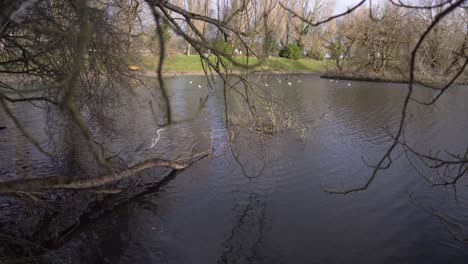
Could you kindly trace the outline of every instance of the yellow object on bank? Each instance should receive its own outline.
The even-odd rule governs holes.
[[[133,71],[139,70],[139,66],[134,65],[131,65],[127,67],[131,70],[135,70]]]

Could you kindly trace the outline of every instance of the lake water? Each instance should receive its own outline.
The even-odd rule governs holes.
[[[396,84],[340,81],[332,82],[314,75],[290,76],[291,86],[287,85],[284,77],[270,76],[256,80],[263,88],[265,83],[282,95],[289,108],[298,113],[304,112],[303,120],[310,128],[304,143],[295,133],[286,131],[264,140],[268,156],[265,170],[257,177],[247,177],[262,168],[263,160],[252,158],[256,153],[240,147],[236,153],[246,166],[247,176],[230,151],[218,153],[217,157],[202,160],[183,172],[156,191],[141,196],[92,221],[59,250],[57,254],[70,254],[72,263],[337,263],[468,263],[468,245],[456,239],[461,233],[415,204],[439,211],[444,215],[467,224],[468,210],[462,205],[457,205],[452,189],[431,188],[410,164],[404,155],[397,156],[401,150],[395,151],[395,161],[389,169],[382,171],[367,190],[346,195],[328,194],[322,187],[345,188],[362,184],[373,172],[362,160],[374,164],[391,142],[386,132],[386,127],[394,132],[399,121],[406,85]],[[468,87],[458,86],[449,91],[434,106],[426,107],[412,104],[405,136],[407,141],[421,151],[445,149],[451,151],[462,151],[468,144]],[[24,174],[46,174],[58,171],[67,172],[67,164],[57,164],[42,156],[25,142],[24,138],[7,122],[9,128],[0,132],[0,170],[7,171],[6,178]],[[127,110],[116,116],[121,132],[107,137],[106,144],[115,150],[124,149],[123,156],[132,157],[134,149],[141,143],[151,139],[155,125],[143,96],[126,104]],[[200,116],[162,134],[164,142],[177,141],[179,130],[189,131],[205,146],[210,144],[211,134],[219,147],[225,144],[224,101],[221,93],[214,92]],[[183,118],[197,111],[197,102],[208,93],[205,77],[186,77],[168,78],[167,83],[177,118]],[[41,135],[43,117],[26,106],[15,109],[27,126]],[[429,91],[417,87],[415,95],[419,98],[427,98]],[[462,199],[467,197],[466,180],[458,191]],[[67,151],[72,159],[77,151]],[[1,120],[6,120],[4,113],[0,113]]]

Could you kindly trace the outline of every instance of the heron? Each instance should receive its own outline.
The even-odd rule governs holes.
[[[154,148],[154,147],[158,142],[161,136],[160,132],[165,130],[164,128],[160,128],[155,132],[157,133],[157,137],[153,139],[152,138],[152,142],[149,148],[147,149],[151,149]]]
[[[161,131],[165,130],[164,128],[160,128],[155,132],[157,133],[157,137],[153,139],[152,139],[151,143],[149,147],[144,150],[147,151],[152,148],[154,148],[156,144],[157,144],[159,140],[161,135]],[[135,150],[137,152],[143,150],[146,144],[146,142],[142,142]]]

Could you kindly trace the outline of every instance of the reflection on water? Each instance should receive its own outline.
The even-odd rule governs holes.
[[[251,193],[247,204],[242,211],[238,221],[231,231],[230,235],[224,243],[226,248],[222,255],[218,260],[218,263],[254,263],[258,256],[258,249],[262,242],[265,225],[265,203],[260,200],[261,198],[259,194],[255,193]]]
[[[466,211],[455,203],[451,192],[428,187],[404,157],[396,159],[391,168],[381,172],[369,190],[345,196],[326,194],[320,185],[332,186],[337,188],[354,186],[365,181],[372,171],[361,159],[372,163],[379,159],[389,143],[385,128],[394,132],[398,122],[405,86],[398,84],[347,82],[333,83],[310,74],[290,77],[291,85],[280,85],[276,76],[259,79],[261,86],[266,83],[279,94],[290,108],[298,113],[305,112],[304,118],[310,126],[310,134],[305,144],[293,133],[284,132],[275,137],[264,138],[268,156],[267,166],[261,175],[253,179],[246,177],[230,152],[208,160],[201,161],[158,188],[147,192],[116,207],[110,205],[105,214],[86,216],[86,223],[74,229],[61,248],[51,253],[75,263],[347,263],[351,262],[376,263],[459,263],[468,257],[468,247],[454,238],[437,219],[413,204],[414,198],[460,219],[468,219]],[[458,151],[467,145],[468,115],[466,101],[468,94],[466,87],[454,87],[435,106],[427,107],[411,105],[410,122],[406,128],[406,140],[423,152],[445,146],[449,150]],[[142,96],[139,100],[129,100],[116,122],[121,132],[103,139],[106,144],[125,157],[135,158],[135,148],[152,137],[155,128],[146,97]],[[5,177],[24,174],[44,175],[70,165],[52,163],[28,145],[16,130],[8,128],[0,131],[0,157],[15,157],[0,162],[0,172],[8,171]],[[201,115],[194,120],[180,124],[161,137],[166,142],[176,142],[182,133],[194,135],[203,146],[214,145],[224,150],[227,134],[225,129],[224,102],[221,94],[214,92]],[[178,77],[167,80],[176,118],[186,118],[196,111],[200,99],[210,93],[203,77]],[[35,128],[42,118],[25,108],[16,111],[30,114],[22,116],[30,128]],[[258,164],[243,147],[234,152],[253,166]],[[256,149],[257,142],[252,138],[245,147]],[[416,90],[417,97],[425,98],[428,91]],[[235,109],[235,100],[227,103]],[[70,149],[68,155],[78,155]],[[36,136],[40,136],[42,130],[38,129]]]

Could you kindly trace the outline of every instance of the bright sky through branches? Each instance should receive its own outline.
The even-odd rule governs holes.
[[[336,3],[335,12],[341,12],[346,11],[348,7],[351,7],[360,2],[360,0],[336,0]]]

